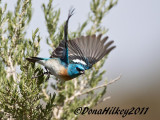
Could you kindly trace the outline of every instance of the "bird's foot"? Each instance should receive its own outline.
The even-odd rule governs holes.
[[[48,70],[48,69],[45,68],[46,70],[47,71],[42,74],[37,76],[32,77],[32,79],[34,79],[45,75],[46,74],[47,74],[47,78],[46,81],[48,81],[50,77],[50,73],[51,74]]]

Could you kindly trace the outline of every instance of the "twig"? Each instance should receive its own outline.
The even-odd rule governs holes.
[[[121,75],[118,76],[118,77],[112,80],[105,84],[92,88],[89,89],[84,92],[78,92],[74,95],[66,100],[65,102],[71,101],[76,97],[80,96],[84,94],[86,94],[92,91],[100,88],[105,87],[115,82],[121,78]]]
[[[16,69],[14,65],[13,64],[12,59],[11,61],[11,56],[9,56],[8,62],[9,64],[9,68],[8,66],[7,73],[8,75],[6,76],[11,77],[9,76],[13,75],[13,78],[16,83]]]
[[[97,89],[108,86],[109,85],[115,82],[121,78],[121,75],[116,78],[112,80],[107,83],[93,88],[89,89],[84,92],[83,92],[79,95],[82,95],[90,92],[96,89]]]
[[[102,102],[103,102],[111,98],[111,96],[110,96],[103,98]]]
[[[42,89],[42,91],[47,100],[49,100],[49,98],[50,98],[48,94],[47,94],[45,89]]]

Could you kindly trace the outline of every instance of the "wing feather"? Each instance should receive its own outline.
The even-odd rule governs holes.
[[[69,63],[74,63],[79,61],[79,65],[80,64],[86,65],[86,69],[87,69],[91,68],[93,64],[94,64],[100,60],[106,55],[110,53],[110,52],[116,47],[112,45],[114,41],[108,41],[107,43],[108,37],[109,36],[107,36],[102,39],[102,34],[97,35],[99,36],[94,35],[90,36],[82,36],[78,38],[71,40],[68,41],[68,47],[69,53],[68,51],[69,59]],[[57,48],[53,52],[51,56],[51,57],[55,57],[62,58],[66,52],[65,53],[65,49],[66,51],[64,43],[65,41],[63,40]]]
[[[104,38],[101,41],[102,34],[101,34],[97,36],[95,35],[89,36],[85,36],[87,37],[82,36],[76,39],[72,40],[70,40],[68,45],[69,51],[69,59],[71,63],[74,59],[78,59],[83,61],[90,67],[88,68],[92,67],[92,65],[99,61],[101,59],[107,54],[112,51],[115,47],[116,46],[112,46],[113,42],[114,41],[111,41],[107,42],[108,38],[108,36]]]

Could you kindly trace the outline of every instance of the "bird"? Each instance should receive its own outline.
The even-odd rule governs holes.
[[[30,62],[36,62],[42,65],[46,68],[48,74],[49,74],[53,75],[59,79],[64,80],[62,81],[67,81],[77,77],[83,74],[85,74],[85,71],[90,69],[93,65],[99,61],[106,55],[110,53],[116,46],[114,46],[112,45],[114,41],[108,41],[107,43],[108,37],[109,36],[107,36],[102,39],[102,34],[100,34],[96,36],[95,34],[86,36],[81,36],[72,40],[68,40],[68,26],[69,20],[73,14],[74,10],[75,9],[70,9],[69,12],[68,17],[65,23],[64,28],[64,38],[60,43],[58,47],[54,50],[49,58],[35,57],[31,57],[25,58]]]

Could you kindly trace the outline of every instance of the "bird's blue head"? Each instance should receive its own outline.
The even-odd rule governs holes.
[[[78,64],[69,64],[68,67],[68,75],[72,78],[74,78],[80,75],[86,73],[84,72],[85,70],[83,66],[84,65]]]

